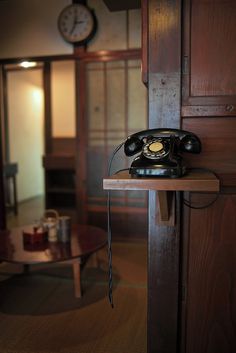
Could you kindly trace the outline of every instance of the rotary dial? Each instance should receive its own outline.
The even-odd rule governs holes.
[[[160,159],[164,157],[168,154],[169,150],[168,145],[166,142],[167,141],[163,141],[160,139],[152,139],[152,140],[145,144],[143,148],[143,153],[146,158],[153,159]]]

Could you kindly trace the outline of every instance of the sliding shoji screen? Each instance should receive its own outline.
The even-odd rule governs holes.
[[[120,61],[100,62],[91,62],[86,65],[86,115],[88,132],[87,151],[87,206],[90,213],[98,213],[105,212],[106,208],[106,193],[102,188],[102,181],[103,177],[108,175],[108,161],[115,148],[131,134],[141,130],[147,129],[147,95],[145,86],[141,82],[141,65],[140,60],[118,60]],[[131,215],[137,217],[137,213],[146,215],[147,209],[146,193],[138,191],[118,191],[112,193],[112,212],[119,215],[119,222],[127,222]],[[113,173],[121,169],[128,168],[132,160],[125,156],[122,147],[114,159],[111,172]]]

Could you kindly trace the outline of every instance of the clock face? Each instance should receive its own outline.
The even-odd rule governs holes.
[[[71,4],[62,10],[59,16],[58,21],[58,27],[61,34],[65,40],[71,43],[86,43],[93,35],[95,31],[95,18],[93,14],[89,8],[84,5],[80,4]]]

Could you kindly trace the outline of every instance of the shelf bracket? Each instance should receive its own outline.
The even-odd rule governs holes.
[[[157,199],[158,209],[159,211],[157,215],[157,222],[158,224],[167,225],[173,226],[175,223],[175,195],[173,191],[157,191]]]

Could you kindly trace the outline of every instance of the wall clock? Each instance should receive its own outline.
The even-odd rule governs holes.
[[[58,18],[58,28],[62,36],[66,41],[70,43],[81,44],[86,44],[94,35],[96,31],[97,23],[96,18],[93,11],[85,5],[81,4],[71,4],[63,9],[60,14]]]

